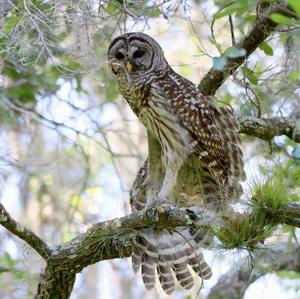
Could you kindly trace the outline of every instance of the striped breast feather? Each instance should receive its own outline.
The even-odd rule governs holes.
[[[176,232],[172,233],[165,229],[148,228],[141,231],[136,238],[133,249],[132,258],[133,271],[137,273],[141,269],[142,278],[146,289],[154,289],[157,276],[163,290],[170,295],[175,289],[175,278],[184,289],[189,289],[194,285],[194,280],[190,268],[202,279],[209,279],[212,275],[211,269],[204,260],[200,246],[195,240],[195,236],[190,233],[189,228],[179,227]]]

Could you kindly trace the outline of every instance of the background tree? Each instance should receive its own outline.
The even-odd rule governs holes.
[[[0,293],[2,298],[68,298],[72,291],[72,298],[110,298],[164,298],[163,294],[145,293],[139,278],[133,276],[128,260],[115,258],[130,256],[133,237],[139,228],[159,224],[174,229],[179,225],[209,226],[215,238],[207,255],[214,267],[215,277],[200,291],[209,298],[251,298],[251,289],[257,290],[265,274],[282,286],[289,287],[289,299],[297,294],[300,262],[298,246],[300,166],[299,35],[300,5],[297,0],[281,1],[220,0],[210,1],[17,1],[6,0],[0,3],[1,20],[0,43],[0,97],[1,141],[0,145],[1,183],[0,223],[8,230],[0,230]],[[149,212],[129,215],[128,196],[144,196],[145,164],[135,176],[147,155],[147,135],[122,99],[106,65],[106,52],[110,41],[117,34],[133,30],[146,32],[158,40],[175,70],[199,84],[199,90],[208,96],[216,93],[220,105],[231,104],[238,115],[241,126],[248,178],[243,199],[236,207],[236,215],[228,219],[205,210],[194,212],[167,207]],[[158,156],[159,149],[155,140],[150,140],[150,160]],[[191,294],[178,290],[173,298],[182,298]],[[221,262],[225,255],[230,268]],[[83,271],[75,281],[75,275]],[[188,177],[184,183],[191,184]]]

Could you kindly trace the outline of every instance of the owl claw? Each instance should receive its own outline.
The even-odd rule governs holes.
[[[158,196],[153,202],[148,205],[147,209],[158,209],[164,205],[170,205],[170,202],[164,197],[162,197]]]

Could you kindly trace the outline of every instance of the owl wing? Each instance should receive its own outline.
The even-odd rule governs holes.
[[[169,100],[174,112],[185,128],[189,131],[193,138],[194,151],[198,156],[204,167],[208,169],[214,176],[225,181],[233,180],[238,181],[243,181],[245,177],[242,160],[243,156],[241,149],[241,141],[239,135],[239,124],[235,118],[232,110],[228,107],[216,107],[212,97],[200,94],[193,83],[173,72],[170,72],[167,87],[163,87],[167,84],[160,85]]]
[[[239,126],[231,109],[227,107],[218,108],[206,98],[202,95],[198,94],[197,98],[200,99],[194,104],[188,101],[187,104],[194,109],[189,108],[190,113],[185,113],[181,115],[181,120],[183,124],[189,131],[195,140],[195,151],[202,163],[206,167],[217,177],[227,180],[234,179],[237,181],[243,181],[245,178],[245,174],[243,168],[243,155],[241,149],[241,141],[238,134],[239,130]]]

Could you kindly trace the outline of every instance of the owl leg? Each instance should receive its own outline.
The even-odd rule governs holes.
[[[157,198],[157,204],[161,204],[167,202],[172,202],[172,194],[176,185],[178,173],[181,167],[183,160],[179,160],[175,161],[175,160],[168,161],[168,162],[164,164],[166,165],[165,174],[162,186]]]
[[[158,206],[168,202],[172,202],[172,194],[177,182],[177,179],[178,173],[182,164],[182,163],[173,162],[173,163],[169,162],[166,166],[165,175],[163,179],[163,182],[159,192],[158,191],[158,195],[156,191],[157,189],[153,187],[155,186],[150,187],[147,191],[147,203],[146,208],[148,208],[154,206]]]
[[[148,163],[148,175],[147,179],[148,181],[148,185],[146,193],[146,208],[154,204],[157,198],[158,194],[161,189],[164,176],[163,164],[161,156],[161,147],[159,142],[155,136],[150,132],[148,130],[148,144],[149,148]]]

